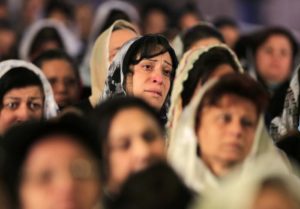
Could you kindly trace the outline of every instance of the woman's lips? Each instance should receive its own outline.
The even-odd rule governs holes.
[[[236,151],[240,152],[243,151],[243,144],[237,143],[225,143],[227,144],[223,144],[223,146],[224,148],[229,150]]]
[[[144,92],[152,94],[155,96],[163,97],[162,96],[162,92],[158,90],[144,90]]]

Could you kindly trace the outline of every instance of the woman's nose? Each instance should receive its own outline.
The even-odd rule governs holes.
[[[242,136],[243,131],[243,127],[240,120],[234,119],[236,120],[232,120],[230,126],[230,133],[236,137],[238,138]]]
[[[163,75],[161,69],[159,69],[155,70],[152,74],[152,81],[155,83],[162,84],[163,82]]]
[[[67,89],[67,88],[64,82],[62,81],[58,82],[53,86],[53,88],[55,93],[65,93]]]
[[[66,173],[63,175],[58,176],[55,182],[56,194],[59,195],[62,200],[65,199],[70,199],[74,198],[74,195],[76,191],[76,179],[71,175],[73,174]]]
[[[150,149],[150,145],[142,139],[139,139],[136,143],[134,147],[134,163],[135,163],[134,167],[136,171],[142,170],[143,169],[148,166],[150,160],[151,154]]]
[[[17,119],[19,122],[23,122],[29,120],[31,117],[31,112],[28,107],[24,104],[25,105],[21,105],[18,109],[16,113],[17,115]]]

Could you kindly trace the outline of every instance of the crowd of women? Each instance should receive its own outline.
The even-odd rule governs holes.
[[[125,1],[109,1],[102,3],[96,11],[90,33],[75,33],[73,11],[67,1],[49,1],[45,6],[44,17],[33,22],[22,30],[20,42],[0,49],[0,209],[190,209],[300,209],[300,174],[298,168],[300,161],[299,91],[298,42],[289,30],[281,27],[266,27],[251,33],[241,34],[237,22],[225,17],[209,21],[204,19],[194,7],[188,6],[176,15],[177,25],[172,27],[167,7],[161,3],[152,3],[140,10]],[[4,42],[8,45],[13,28],[6,19],[0,19],[0,46],[5,30],[7,38]],[[78,6],[81,12],[86,11],[84,5]]]

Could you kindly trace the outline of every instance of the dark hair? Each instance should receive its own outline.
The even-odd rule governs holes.
[[[165,163],[161,162],[153,165],[148,168],[129,177],[123,186],[120,193],[112,203],[110,209],[154,209],[183,209],[188,208],[193,199],[193,195],[191,191],[187,188],[181,180],[172,169],[172,168]]]
[[[196,16],[199,20],[204,20],[204,18],[201,11],[198,9],[196,4],[191,2],[189,2],[185,4],[180,8],[180,12],[179,10],[177,17],[178,15],[178,21],[180,21],[182,17],[183,17],[188,14],[192,14]],[[178,26],[180,27],[180,22],[178,22],[177,25]]]
[[[219,29],[223,28],[224,27],[229,27],[238,28],[238,24],[237,23],[233,18],[225,16],[223,16],[216,18],[213,22],[214,26]]]
[[[53,41],[57,43],[60,49],[65,50],[65,46],[64,45],[63,40],[58,31],[53,27],[44,27],[38,32],[34,38],[31,46],[29,51],[29,55],[31,56],[35,54],[41,47],[44,43],[49,41]]]
[[[0,108],[2,108],[3,102],[3,98],[7,92],[15,88],[21,88],[31,86],[37,86],[41,88],[42,93],[44,93],[43,90],[43,85],[38,75],[33,72],[30,70],[24,67],[15,67],[17,68],[13,68],[10,70],[0,78],[0,102],[1,100]]]
[[[201,121],[201,113],[204,107],[209,106],[218,106],[220,101],[224,95],[235,95],[239,97],[244,98],[250,101],[255,105],[256,109],[256,114],[258,115],[264,111],[265,111],[268,102],[268,98],[267,94],[263,88],[254,80],[250,76],[243,74],[229,74],[231,75],[226,75],[221,78],[214,86],[205,93],[202,100],[197,109],[196,114],[196,118],[195,129],[197,130]]]
[[[12,23],[7,19],[0,19],[0,30],[9,30],[14,31]]]
[[[177,58],[175,52],[165,37],[155,34],[157,35],[145,35],[134,42],[127,52],[124,58],[123,65],[123,73],[126,77],[127,74],[132,72],[131,66],[138,64],[142,60],[151,58],[163,54],[167,52],[169,53],[172,61],[172,71],[170,77],[170,89],[168,94],[166,98],[165,104],[169,102],[169,98],[173,85],[173,81],[175,76],[176,70],[178,63]],[[160,111],[161,119],[166,124],[167,118],[168,104],[162,107]]]
[[[112,31],[115,32],[113,31],[123,30],[124,29],[129,30],[135,33],[137,33],[137,31],[131,27],[130,27],[126,25],[116,25],[114,26]]]
[[[53,12],[58,11],[64,14],[68,19],[73,20],[74,18],[74,14],[73,5],[68,2],[70,1],[60,0],[48,0],[46,3],[44,11],[46,17],[49,17]]]
[[[217,30],[212,26],[201,24],[199,25],[197,25],[187,30],[182,36],[183,48],[184,52],[190,49],[194,43],[201,40],[211,38],[215,38],[219,40],[220,42],[225,43],[225,41],[223,35]]]
[[[176,55],[173,49],[166,38],[160,35],[145,35],[134,42],[127,52],[124,58],[123,67],[123,71],[124,75],[125,75],[130,72],[131,72],[130,67],[130,65],[134,65],[138,64],[141,60],[150,58],[163,54],[167,52],[170,54],[172,61],[172,65],[173,69],[171,75],[171,83],[173,82],[172,81],[175,76],[175,70],[177,67],[178,63]]]
[[[110,13],[105,22],[105,23],[98,33],[98,35],[100,34],[112,25],[115,21],[120,20],[125,20],[130,22],[130,17],[124,12],[120,10],[114,9],[110,12]]]
[[[72,69],[73,70],[78,81],[78,83],[80,79],[78,70],[73,59],[65,52],[59,49],[52,49],[43,52],[36,57],[32,62],[37,66],[42,69],[42,66],[44,62],[55,60],[64,60],[68,62],[71,65]]]
[[[105,182],[108,177],[108,159],[107,153],[108,149],[107,144],[108,146],[108,137],[112,121],[116,116],[120,112],[131,108],[135,108],[139,109],[144,112],[156,121],[163,135],[164,133],[164,127],[160,120],[158,113],[151,106],[141,99],[129,96],[115,97],[111,99],[105,101],[95,108],[90,117],[93,123],[97,126],[98,134],[98,140],[101,142],[100,147],[102,155],[103,161],[101,165],[102,176]]]
[[[72,141],[82,146],[92,157],[98,161],[101,161],[101,154],[99,148],[99,143],[97,139],[95,129],[92,128],[87,121],[75,115],[67,114],[62,117],[54,120],[44,121],[32,121],[23,123],[20,125],[15,126],[6,133],[1,143],[2,147],[5,152],[4,155],[5,159],[1,171],[3,173],[4,185],[15,206],[14,208],[19,208],[19,187],[21,182],[23,165],[33,146],[42,141],[47,137],[61,135],[70,137]]]
[[[187,80],[183,82],[183,90],[181,94],[183,107],[185,107],[190,101],[199,82],[203,84],[207,81],[214,72],[215,69],[219,66],[223,64],[227,64],[231,66],[234,70],[235,72],[239,72],[239,67],[231,54],[227,49],[219,47],[214,47],[209,50],[201,55],[194,63],[193,68],[189,71]]]
[[[286,135],[278,139],[280,140],[276,143],[276,145],[277,147],[283,151],[284,151],[287,156],[290,160],[292,162],[296,161],[297,165],[300,165],[300,151],[299,153],[300,147],[300,133],[296,130],[293,131],[291,131]]]
[[[254,54],[256,54],[258,49],[272,36],[277,35],[283,36],[287,38],[291,46],[293,58],[294,59],[298,52],[298,44],[295,38],[290,31],[284,28],[280,27],[270,27],[254,33],[254,43],[253,50]]]
[[[165,14],[166,18],[167,16],[167,21],[170,21],[168,20],[171,14],[171,12],[169,8],[166,4],[161,1],[159,1],[155,0],[155,1],[148,2],[148,3],[144,5],[141,12],[141,16],[143,21],[143,23],[149,14],[150,13],[155,10],[158,11],[159,11],[164,14]]]

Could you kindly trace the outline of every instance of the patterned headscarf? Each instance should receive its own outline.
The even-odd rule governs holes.
[[[126,74],[128,73],[129,63],[132,58],[134,51],[140,47],[147,39],[158,38],[166,39],[159,35],[146,35],[134,39],[129,41],[120,49],[109,68],[108,76],[106,80],[104,89],[101,100],[104,99],[111,98],[117,96],[123,96],[127,95],[125,87]],[[167,111],[169,107],[170,99],[170,94],[175,73],[175,70],[177,66],[177,59],[174,50],[169,46],[163,51],[169,52],[172,60],[173,68],[171,79],[171,84],[169,92],[165,101],[160,111],[161,115],[163,121],[166,122],[167,116]]]
[[[270,126],[270,130],[269,131],[274,140],[276,141],[280,140],[281,137],[285,135],[290,131],[296,130],[300,131],[299,122],[299,76],[300,66],[298,66],[290,82],[289,87],[287,90],[286,96],[284,102],[284,108],[281,115],[276,117],[272,119]]]
[[[79,53],[82,47],[81,43],[77,37],[67,28],[61,23],[58,22],[53,20],[44,19],[38,21],[33,24],[27,29],[20,42],[19,55],[22,60],[30,60],[30,56],[29,55],[31,46],[35,40],[36,35],[44,28],[50,27],[56,30],[62,40],[66,52],[72,57],[76,57]]]

